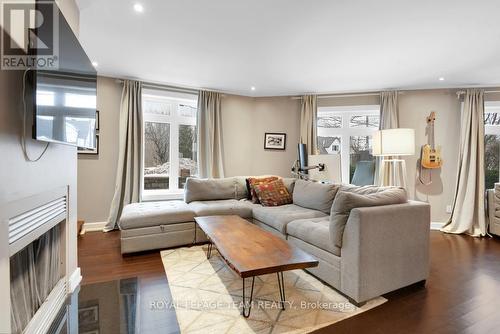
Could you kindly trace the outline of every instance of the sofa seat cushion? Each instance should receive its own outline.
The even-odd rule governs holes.
[[[119,226],[121,230],[155,226],[179,223],[190,222],[194,221],[194,213],[184,201],[159,201],[157,202],[146,202],[129,204],[124,207],[119,222]]]
[[[329,227],[330,222],[328,217],[321,217],[317,218],[301,219],[289,222],[286,227],[287,234],[331,253],[340,257],[340,248],[334,245],[330,238]]]
[[[284,234],[286,233],[286,225],[293,220],[309,218],[328,217],[324,213],[319,211],[305,208],[293,204],[284,205],[275,207],[265,207],[261,206],[253,208],[253,218],[275,229]]]
[[[195,216],[203,216],[226,215],[237,215],[243,218],[252,218],[252,206],[247,203],[246,201],[242,200],[228,199],[230,200],[222,200],[200,201],[195,201],[188,204],[189,208],[195,213]]]

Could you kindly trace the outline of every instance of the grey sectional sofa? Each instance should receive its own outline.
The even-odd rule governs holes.
[[[399,194],[376,187],[356,187],[349,185],[328,185],[292,179],[282,179],[293,196],[293,204],[276,207],[265,207],[247,200],[245,177],[205,180],[197,179],[187,179],[184,201],[145,202],[131,204],[125,207],[119,222],[121,233],[121,252],[125,253],[173,247],[207,241],[206,236],[196,225],[193,217],[212,215],[238,215],[259,226],[289,241],[318,259],[320,266],[307,270],[345,295],[357,304],[397,289],[426,280],[429,268],[429,248],[430,206],[425,203],[403,200]],[[356,201],[362,201],[362,207],[356,207]],[[380,203],[398,203],[400,204],[376,205]]]

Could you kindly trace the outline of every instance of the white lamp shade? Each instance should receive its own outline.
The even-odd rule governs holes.
[[[415,155],[415,136],[414,129],[404,128],[397,128],[395,129],[386,129],[377,131],[373,137],[373,156],[394,156]]]

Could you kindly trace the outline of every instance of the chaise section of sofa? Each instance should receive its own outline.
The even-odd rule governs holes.
[[[162,248],[178,246],[192,243],[194,239],[196,225],[194,221],[195,213],[184,201],[166,201],[164,202],[151,202],[135,203],[125,206],[119,221],[119,225],[121,232],[121,254]]]
[[[220,179],[202,179],[188,178],[186,182],[184,200],[133,203],[125,206],[118,224],[121,231],[121,254],[157,249],[162,249],[193,244],[207,241],[206,234],[195,224],[194,217],[199,216],[222,215],[238,215],[251,221],[253,208],[257,205],[246,200],[248,195],[244,177],[233,177]]]

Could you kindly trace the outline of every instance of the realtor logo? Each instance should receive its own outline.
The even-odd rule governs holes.
[[[1,61],[0,68],[3,70],[21,70],[32,69],[55,70],[59,69],[59,11],[54,1],[36,1],[36,6],[34,1],[14,0],[0,0],[1,5],[0,22],[2,27],[1,40]]]

